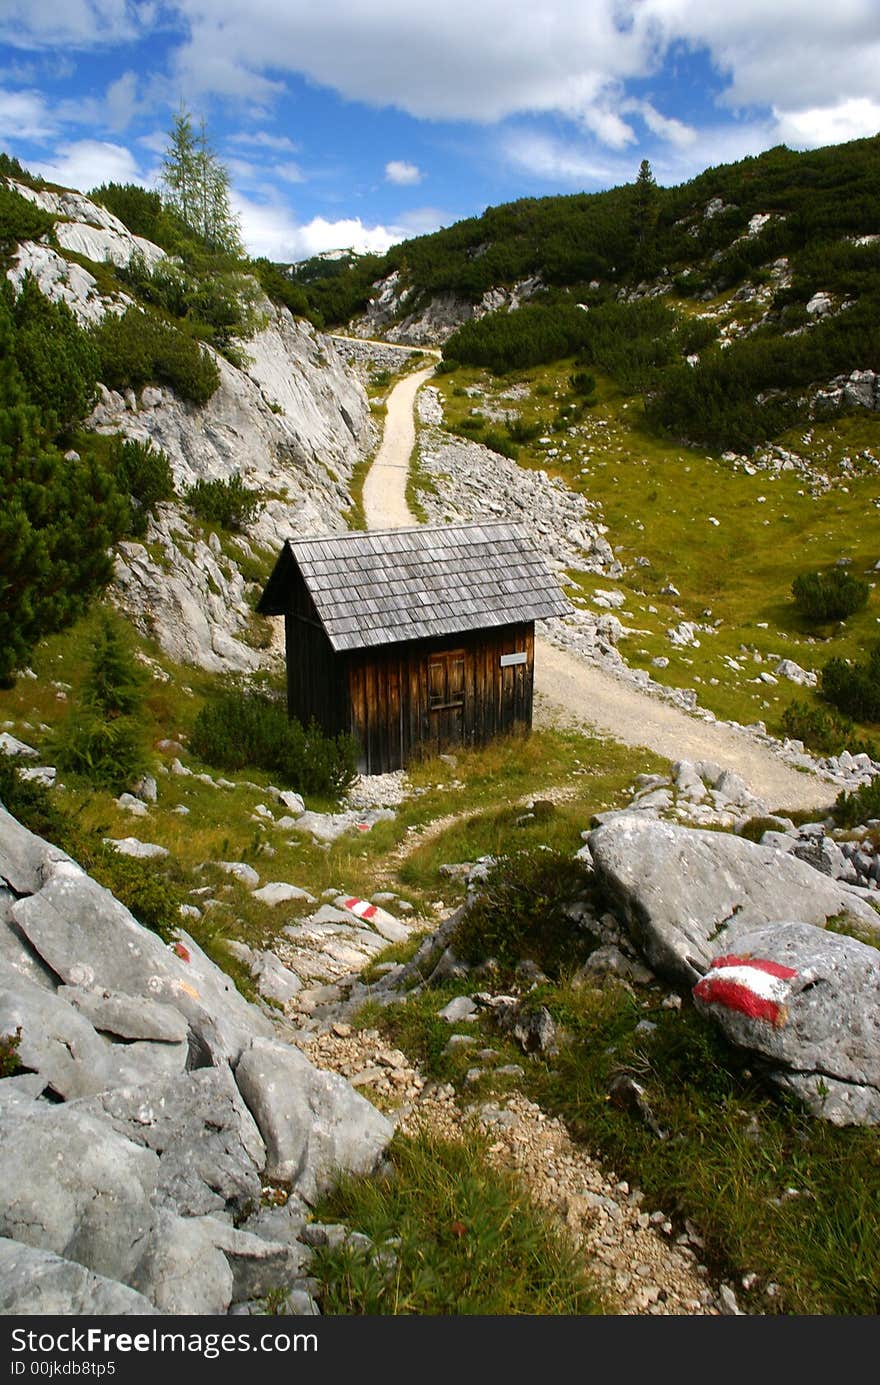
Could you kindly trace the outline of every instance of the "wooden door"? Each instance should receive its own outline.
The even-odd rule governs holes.
[[[428,700],[431,744],[438,749],[462,743],[464,720],[465,686],[465,658],[463,650],[450,650],[430,655],[428,662]]]

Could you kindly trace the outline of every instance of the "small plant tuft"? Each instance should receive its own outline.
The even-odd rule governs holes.
[[[530,959],[552,977],[577,964],[593,949],[593,939],[582,931],[569,915],[570,906],[588,893],[591,881],[580,862],[561,852],[537,848],[499,858],[490,869],[475,899],[468,907],[451,941],[452,949],[467,962],[478,963],[492,958],[503,968],[512,968],[519,960]]]
[[[225,480],[199,480],[185,492],[184,498],[187,505],[197,516],[210,523],[215,523],[232,532],[239,532],[253,522],[259,509],[259,497],[256,491],[245,486],[239,474]]]

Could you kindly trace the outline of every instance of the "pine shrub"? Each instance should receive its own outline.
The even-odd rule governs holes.
[[[792,582],[792,592],[797,609],[808,619],[818,624],[844,620],[867,604],[870,589],[868,583],[856,577],[842,567],[835,567],[825,572],[812,572],[800,575]]]
[[[356,776],[357,748],[352,737],[343,734],[330,738],[313,722],[308,728],[288,717],[282,704],[265,695],[233,689],[225,691],[205,704],[197,716],[190,742],[192,751],[208,764],[231,771],[253,767],[263,769],[283,779],[286,785],[302,793],[337,799]]]
[[[147,768],[145,733],[140,718],[147,678],[134,660],[133,647],[120,621],[105,612],[100,618],[79,700],[56,736],[53,748],[57,766],[64,771],[82,776],[95,786],[117,793],[126,790]]]
[[[258,492],[245,486],[238,474],[226,480],[199,480],[185,492],[184,498],[188,507],[203,520],[215,523],[232,532],[239,532],[254,520],[259,508]]]
[[[492,958],[504,969],[512,969],[519,960],[530,959],[552,977],[583,960],[592,948],[592,941],[570,917],[569,907],[589,890],[589,878],[580,862],[560,852],[539,848],[500,857],[490,869],[477,895],[462,918],[450,943],[455,953],[472,964]]]
[[[799,740],[810,749],[833,755],[839,755],[845,750],[855,753],[867,753],[873,760],[877,755],[877,748],[874,743],[859,736],[851,719],[831,709],[794,700],[785,710],[782,717],[783,729],[789,738]]]
[[[880,722],[880,643],[877,643],[864,662],[850,662],[839,658],[830,660],[824,667],[821,677],[821,690],[824,698],[847,716],[862,722]]]
[[[93,334],[100,355],[101,380],[113,389],[137,389],[148,383],[166,384],[181,398],[197,405],[205,404],[219,387],[220,377],[216,363],[194,338],[170,323],[133,307],[120,316],[108,313]]]
[[[845,827],[854,827],[865,823],[873,819],[880,819],[880,776],[875,776],[870,782],[851,792],[842,791],[835,801],[834,816],[839,825]]]
[[[149,519],[160,502],[172,499],[175,493],[174,482],[170,461],[165,452],[150,443],[124,439],[121,435],[113,441],[110,453],[110,468],[119,490],[130,497],[131,515],[127,531],[134,537],[143,537],[146,533]]]

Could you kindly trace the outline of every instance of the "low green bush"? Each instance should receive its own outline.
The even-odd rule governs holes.
[[[596,387],[596,381],[595,377],[592,373],[585,371],[576,371],[570,378],[570,386],[573,392],[577,395],[585,397],[591,397],[595,395]]]
[[[99,621],[92,645],[89,663],[78,701],[54,738],[52,749],[57,766],[64,771],[82,776],[92,785],[117,793],[127,790],[148,767],[145,732],[140,720],[146,685],[146,675],[135,661],[132,643],[119,619],[104,611]]]
[[[102,382],[114,389],[137,389],[149,383],[167,384],[180,398],[197,405],[206,403],[218,388],[220,381],[219,371],[212,357],[187,333],[153,315],[132,307],[120,316],[108,313],[93,333],[100,357]]]
[[[844,749],[853,753],[867,753],[873,759],[877,758],[878,751],[874,742],[859,736],[851,719],[830,709],[795,700],[785,710],[782,717],[783,729],[789,738],[799,740],[809,749],[832,755],[840,755]]]
[[[130,497],[131,515],[127,531],[134,537],[142,537],[146,534],[148,521],[160,502],[172,499],[175,493],[174,482],[170,461],[164,451],[151,443],[127,440],[121,435],[112,442],[109,458],[109,465],[119,489]]]
[[[821,678],[821,691],[824,698],[844,714],[862,722],[880,722],[880,643],[877,643],[864,662],[851,662],[841,659],[832,659],[823,668]]]
[[[799,575],[792,583],[792,594],[798,610],[808,619],[818,624],[844,620],[867,604],[870,589],[868,583],[858,578],[842,567],[835,567],[825,572],[812,572]]]
[[[493,958],[504,970],[514,967],[519,960],[530,959],[552,977],[584,960],[595,944],[570,916],[570,906],[589,892],[589,877],[579,861],[560,852],[538,848],[501,857],[493,864],[450,941],[454,952],[472,965]]]
[[[92,876],[118,899],[143,926],[158,934],[166,942],[170,941],[174,930],[181,923],[180,906],[186,901],[182,889],[157,867],[155,861],[146,861],[126,856],[101,843],[86,851],[87,868]]]
[[[837,797],[834,808],[834,816],[839,826],[852,827],[861,825],[872,819],[880,819],[880,776],[876,776],[868,783],[850,792],[842,791]]]
[[[91,709],[81,709],[71,713],[54,740],[52,748],[54,761],[60,770],[80,776],[94,786],[117,794],[130,789],[131,785],[147,768],[147,756],[143,733],[140,727],[128,718],[122,717],[108,721]]]
[[[19,241],[36,240],[53,229],[54,218],[37,205],[4,184],[0,184],[0,248],[11,250]]]
[[[199,480],[185,492],[184,498],[187,505],[195,514],[208,522],[213,522],[232,532],[239,532],[254,520],[259,508],[259,493],[245,486],[238,474],[226,480]]]
[[[337,798],[354,779],[357,765],[357,746],[349,735],[329,737],[313,722],[308,728],[288,717],[283,704],[265,695],[233,689],[224,692],[207,702],[196,718],[190,742],[192,751],[208,764],[231,771],[252,767],[261,768],[283,779],[286,785],[302,793]]]

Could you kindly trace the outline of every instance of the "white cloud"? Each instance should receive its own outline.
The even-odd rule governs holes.
[[[265,131],[256,131],[254,132],[238,132],[228,137],[229,143],[251,145],[257,147],[261,147],[280,152],[295,152],[298,147],[289,137],[273,135]]]
[[[343,218],[333,221],[318,216],[303,224],[297,221],[288,207],[278,202],[256,203],[238,194],[233,194],[233,205],[240,218],[246,248],[252,256],[264,256],[276,262],[293,262],[333,249],[351,249],[381,253],[410,233],[404,227],[368,226],[359,218]]]
[[[663,115],[649,101],[632,101],[623,103],[622,109],[639,114],[650,131],[669,143],[681,149],[690,147],[699,137],[695,129],[676,118]]]
[[[385,164],[385,176],[387,181],[399,185],[406,186],[415,185],[421,182],[423,177],[422,172],[417,165],[401,160],[392,160]]]
[[[108,86],[106,97],[106,107],[107,121],[114,130],[125,130],[141,109],[141,104],[138,98],[138,80],[136,72],[128,70]]]
[[[797,111],[774,110],[779,137],[782,142],[798,147],[816,147],[874,135],[880,131],[880,103],[866,98],[853,98],[832,107],[826,106]]]
[[[503,157],[516,168],[550,182],[567,184],[578,187],[603,187],[620,182],[631,181],[634,175],[628,169],[624,171],[623,162],[598,156],[589,148],[583,145],[523,130],[504,137],[501,148]]]
[[[156,5],[134,0],[49,0],[4,0],[0,17],[0,40],[15,48],[32,49],[67,47],[90,49],[135,39],[149,29],[156,19]]]
[[[283,163],[275,165],[273,169],[274,174],[285,182],[297,184],[306,181],[306,176],[296,162],[292,161],[287,161]]]
[[[60,145],[56,158],[41,162],[29,161],[29,167],[33,173],[49,181],[85,192],[106,182],[144,183],[138,165],[130,150],[118,144],[90,139]]]
[[[34,91],[0,91],[0,138],[8,144],[17,140],[31,140],[42,142],[52,138],[57,130],[57,122],[48,110],[43,95]]]
[[[417,118],[495,122],[517,115],[558,114],[575,121],[607,149],[622,150],[638,141],[627,115],[638,115],[655,138],[684,150],[703,136],[670,111],[677,96],[662,65],[673,51],[706,53],[715,69],[723,105],[764,123],[771,108],[779,112],[780,138],[789,130],[806,142],[821,119],[816,112],[841,110],[823,124],[838,139],[865,126],[858,108],[839,110],[850,103],[875,101],[880,60],[880,3],[867,0],[698,0],[543,0],[540,6],[501,0],[448,0],[440,7],[401,0],[321,0],[248,0],[173,0],[189,25],[189,36],[178,55],[178,68],[200,89],[271,102],[284,72],[295,72],[352,100],[397,108]],[[653,100],[628,103],[627,82],[649,76],[658,83]]]

